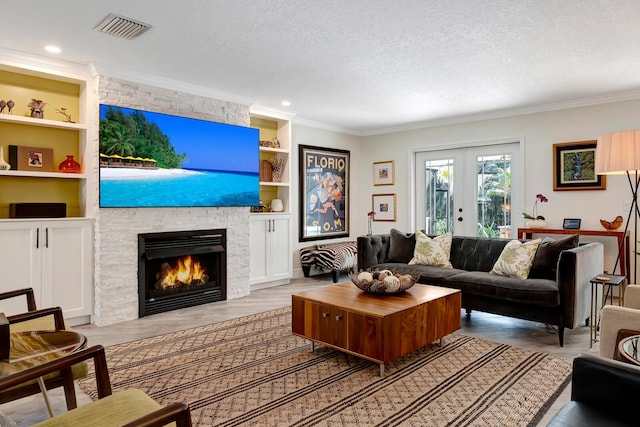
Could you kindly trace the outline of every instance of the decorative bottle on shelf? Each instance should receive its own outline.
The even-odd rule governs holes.
[[[81,165],[77,162],[74,160],[74,156],[72,155],[67,155],[67,159],[60,163],[58,169],[60,172],[67,173],[79,173],[81,169]]]
[[[10,164],[5,161],[4,158],[4,147],[2,146],[0,146],[0,170],[8,170],[11,168]]]

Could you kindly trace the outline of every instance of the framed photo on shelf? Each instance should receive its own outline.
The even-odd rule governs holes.
[[[574,190],[606,190],[606,176],[595,174],[595,155],[597,140],[560,143],[553,145],[553,191]]]
[[[394,172],[394,160],[389,161],[373,162],[373,178],[374,186],[390,185],[394,184],[395,177]]]
[[[372,211],[374,212],[373,221],[396,221],[396,194],[372,194]]]
[[[49,148],[9,145],[9,162],[13,170],[37,172],[51,172],[55,171],[53,161],[53,149]]]
[[[563,229],[580,229],[581,225],[581,219],[577,218],[565,218],[563,221]]]
[[[349,237],[349,194],[350,151],[303,145],[299,145],[299,165],[300,193],[299,197],[300,209],[300,218],[299,241],[307,241],[343,237]]]

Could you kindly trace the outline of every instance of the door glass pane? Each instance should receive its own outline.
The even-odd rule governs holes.
[[[425,161],[425,217],[424,228],[428,234],[442,234],[450,231],[453,232],[453,208],[454,196],[453,192],[454,172],[454,159],[443,159],[441,160],[429,160]]]
[[[511,234],[511,155],[504,154],[500,155],[478,156],[476,165],[477,175],[477,214],[478,236],[510,238]]]

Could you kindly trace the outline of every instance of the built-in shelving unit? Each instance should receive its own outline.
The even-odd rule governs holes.
[[[250,231],[252,243],[252,248],[250,256],[250,282],[252,289],[256,289],[288,283],[292,275],[291,190],[291,122],[289,118],[251,112],[251,126],[260,130],[260,162],[271,162],[276,158],[284,159],[284,165],[280,180],[260,181],[260,199],[265,208],[263,213],[252,213],[250,221]],[[283,210],[278,212],[270,212],[273,199],[282,199]],[[277,140],[277,146],[264,146]]]
[[[91,99],[93,80],[81,67],[50,63],[41,58],[29,58],[0,51],[0,100],[15,102],[10,113],[7,106],[0,114],[0,142],[4,161],[10,162],[10,146],[34,147],[22,154],[41,153],[38,164],[30,165],[26,159],[17,159],[11,170],[0,170],[0,279],[0,291],[31,287],[39,307],[62,306],[66,322],[72,325],[90,322],[93,309],[93,225],[94,185],[97,178],[93,173],[98,150],[91,149],[89,141],[97,141],[97,115],[96,102]],[[10,218],[11,203],[66,203],[67,217],[63,218],[26,218]],[[82,167],[80,173],[61,173],[57,166],[71,154]],[[32,117],[28,105],[32,98],[46,102],[43,118]],[[95,119],[90,113],[96,110]]]
[[[89,77],[54,71],[49,72],[16,66],[9,63],[0,62],[0,100],[15,102],[11,114],[6,106],[0,116],[0,145],[3,149],[4,160],[9,162],[9,146],[26,146],[52,150],[52,158],[45,158],[48,162],[41,171],[36,167],[0,170],[0,219],[9,219],[10,203],[65,203],[67,207],[67,216],[71,218],[90,217],[91,196],[87,190],[93,178],[87,172],[93,160],[87,148],[89,123],[87,114]],[[68,155],[72,155],[82,166],[81,173],[74,174],[58,172],[58,166]],[[30,118],[29,102],[32,98],[45,101],[44,118]],[[62,110],[71,117],[72,122],[61,112]]]

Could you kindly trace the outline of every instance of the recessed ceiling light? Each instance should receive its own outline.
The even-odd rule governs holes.
[[[48,45],[46,47],[45,45],[45,50],[50,53],[57,54],[58,54],[62,51],[61,50],[58,46]]]
[[[281,105],[287,107],[291,105],[291,102],[287,100],[283,100],[281,103]]]

